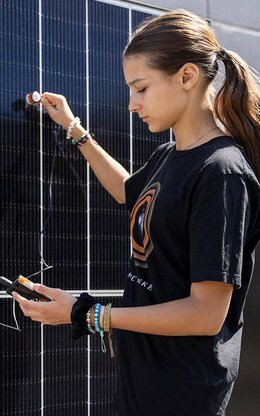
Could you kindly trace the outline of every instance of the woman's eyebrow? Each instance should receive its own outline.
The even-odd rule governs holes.
[[[137,78],[133,80],[128,83],[129,86],[131,86],[140,81],[143,81],[147,79],[144,78]]]

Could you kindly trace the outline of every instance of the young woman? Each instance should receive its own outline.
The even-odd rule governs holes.
[[[176,142],[161,145],[142,168],[132,176],[97,144],[75,118],[63,96],[45,92],[40,100],[52,119],[68,131],[104,187],[120,203],[126,203],[131,213],[130,227],[133,250],[129,273],[126,279],[122,308],[93,306],[96,301],[86,294],[77,301],[73,296],[61,290],[35,285],[36,290],[51,297],[54,301],[47,303],[35,303],[15,295],[25,315],[49,325],[73,323],[77,336],[91,331],[93,325],[99,331],[117,328],[120,362],[118,415],[123,416],[219,416],[224,414],[238,371],[243,321],[243,310],[253,271],[254,251],[260,236],[260,97],[259,84],[244,61],[235,53],[221,48],[209,24],[203,19],[185,10],[176,10],[144,22],[133,35],[124,52],[123,63],[125,78],[131,92],[129,110],[137,114],[153,133],[172,128]],[[217,73],[219,60],[225,65],[225,82],[212,103],[212,82]]]

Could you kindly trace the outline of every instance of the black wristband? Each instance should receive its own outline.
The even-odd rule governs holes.
[[[79,298],[73,305],[71,313],[72,333],[72,337],[73,339],[77,339],[84,335],[90,335],[90,333],[87,328],[86,315],[88,311],[93,305],[97,303],[96,299],[92,296],[90,295],[86,292],[87,293],[82,293]]]

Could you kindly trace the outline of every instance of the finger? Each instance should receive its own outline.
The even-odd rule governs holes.
[[[42,302],[36,302],[32,300],[29,300],[23,297],[16,292],[12,292],[13,297],[15,298],[23,312],[25,316],[29,316],[30,317],[36,314],[43,315],[45,311],[44,307]]]
[[[33,301],[29,300],[17,293],[18,292],[13,291],[12,294],[12,295],[19,304],[20,306],[27,308],[31,306],[29,305],[31,305]]]
[[[61,289],[51,288],[42,284],[36,283],[35,283],[33,287],[34,290],[41,294],[51,298],[54,300],[56,299],[59,294],[60,290]]]
[[[62,95],[48,92],[43,92],[45,93],[41,94],[41,98],[43,98],[50,102],[51,103],[56,105],[57,104],[61,102],[64,98]]]
[[[17,292],[14,291],[13,290],[12,295],[18,303],[24,299],[26,298],[24,298],[17,293]]]
[[[43,97],[41,98],[41,102],[43,106],[47,111],[50,115],[55,113],[54,112],[56,111],[57,105],[53,102],[49,101],[47,98]]]

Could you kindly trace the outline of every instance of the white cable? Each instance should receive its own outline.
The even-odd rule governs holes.
[[[8,328],[16,330],[21,332],[21,329],[19,327],[16,316],[15,303],[15,299],[13,299],[13,315],[16,326],[16,327],[11,326],[3,323],[0,323],[0,325],[1,325]]]

